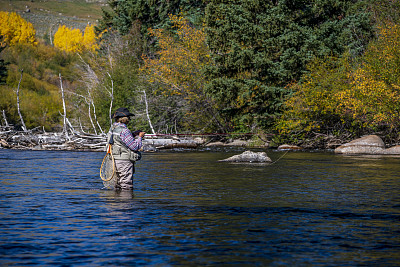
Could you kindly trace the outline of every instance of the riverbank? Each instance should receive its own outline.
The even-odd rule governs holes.
[[[0,148],[10,149],[31,150],[58,150],[81,151],[105,151],[107,143],[107,139],[105,134],[97,135],[79,132],[68,133],[56,132],[45,132],[38,129],[34,129],[29,131],[17,131],[9,127],[2,127],[0,134]],[[236,147],[267,148],[270,143],[260,140],[256,140],[227,139],[223,141],[218,140],[212,135],[204,137],[200,136],[170,135],[159,134],[157,135],[147,134],[143,140],[143,151],[155,151],[165,149],[185,148],[190,149],[194,149],[202,147],[210,147],[221,146]]]
[[[277,144],[258,135],[244,136],[239,137],[215,135],[210,134],[204,135],[188,135],[180,134],[176,135],[166,134],[147,134],[143,140],[142,152],[154,152],[159,150],[172,149],[193,149],[215,147],[239,147],[249,149],[253,149],[257,148],[298,151],[299,150],[333,150],[337,153],[344,154],[373,154],[400,155],[400,147],[397,143],[392,145],[386,144],[378,135],[371,135],[356,139],[350,140],[346,140],[321,134],[303,141],[299,145],[291,144]],[[45,132],[37,128],[27,131],[16,131],[15,128],[0,126],[0,148],[8,149],[31,150],[55,150],[78,151],[106,151],[107,139],[106,134],[97,135],[83,132],[71,131],[67,133],[59,132]]]

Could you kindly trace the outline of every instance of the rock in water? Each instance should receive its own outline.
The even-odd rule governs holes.
[[[295,145],[282,144],[284,145],[281,145],[276,149],[281,150],[300,150],[303,148]]]
[[[385,153],[383,154],[390,155],[400,155],[400,145],[398,145],[385,149]]]
[[[385,154],[385,145],[381,138],[375,135],[369,135],[352,141],[341,146],[335,149],[335,153],[350,154]]]
[[[267,155],[265,152],[258,152],[246,151],[241,154],[237,155],[235,155],[226,159],[219,161],[228,162],[252,162],[259,163],[268,162],[272,162],[272,161]]]

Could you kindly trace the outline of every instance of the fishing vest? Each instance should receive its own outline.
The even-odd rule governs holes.
[[[130,160],[132,163],[141,159],[141,153],[139,152],[132,151],[132,150],[128,148],[126,144],[122,142],[121,137],[120,138],[121,133],[125,128],[121,126],[116,126],[114,129],[113,125],[107,135],[107,140],[109,144],[112,135],[113,140],[112,149],[112,154],[115,160]]]

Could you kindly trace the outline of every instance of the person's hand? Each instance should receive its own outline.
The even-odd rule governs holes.
[[[138,134],[140,138],[141,136],[142,138],[145,136],[145,132],[141,132]]]

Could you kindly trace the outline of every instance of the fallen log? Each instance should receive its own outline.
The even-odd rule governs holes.
[[[1,147],[14,149],[41,150],[60,150],[105,151],[107,143],[107,137],[105,134],[97,135],[75,131],[67,136],[65,133],[46,132],[40,130],[40,127],[36,127],[34,130],[22,131],[17,131],[12,127],[1,127],[0,132],[0,139],[5,140],[0,145]],[[142,151],[155,151],[161,149],[169,149],[182,148],[193,149],[205,143],[203,139],[185,137],[171,136],[146,135],[142,142],[143,144]]]
[[[196,148],[200,145],[197,143],[192,139],[187,139],[167,138],[154,139],[156,138],[149,139],[146,139],[146,138],[142,141],[144,148],[144,150],[164,149],[185,148],[192,149]]]
[[[40,146],[44,149],[53,150],[68,150],[68,146],[67,146],[63,144],[61,145],[50,144],[48,145],[44,145]]]
[[[12,148],[11,147],[4,139],[0,139],[0,147],[8,148]]]

